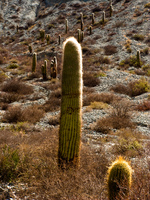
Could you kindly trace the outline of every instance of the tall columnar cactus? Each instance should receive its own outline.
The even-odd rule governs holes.
[[[43,66],[42,64],[42,70],[43,80],[47,80],[47,61],[45,59],[44,64]]]
[[[140,51],[138,49],[137,54],[137,63],[138,67],[141,67],[141,60]]]
[[[37,55],[34,51],[33,55],[32,64],[32,72],[35,72],[36,71],[37,61]]]
[[[95,22],[94,12],[93,14],[92,12],[92,24],[96,23]]]
[[[82,53],[80,44],[79,44],[75,38],[72,37],[67,39],[64,43],[63,50],[63,60],[62,83],[62,89],[61,112],[60,122],[59,139],[59,145],[58,158],[59,166],[62,167],[78,166],[79,165],[80,155],[81,129],[82,95]]]
[[[113,8],[111,4],[110,6],[110,17],[112,17],[113,13]]]
[[[131,168],[127,161],[125,161],[121,156],[120,158],[113,162],[109,169],[108,170],[108,190],[109,200],[118,200],[127,199],[128,197],[131,184],[132,169]]]
[[[65,22],[66,22],[65,26],[66,24],[66,30],[65,31],[67,35],[68,31],[68,20],[66,18]]]

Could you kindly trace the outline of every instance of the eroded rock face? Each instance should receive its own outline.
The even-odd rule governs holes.
[[[38,7],[40,3],[40,0],[27,0],[29,1],[23,0],[5,0],[0,1],[0,7],[1,19],[0,32],[2,32],[6,30],[6,28],[4,27],[14,26],[14,27],[18,25],[21,26],[25,26],[26,23],[32,20],[33,21],[35,20]]]

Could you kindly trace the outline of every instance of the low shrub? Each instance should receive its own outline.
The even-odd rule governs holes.
[[[88,72],[87,74],[87,72],[83,74],[83,80],[84,86],[90,87],[94,87],[100,84],[100,79],[99,78],[94,76],[93,74]]]
[[[109,133],[111,129],[119,129],[128,127],[133,128],[135,127],[134,123],[131,120],[131,116],[130,112],[131,108],[131,104],[127,101],[123,99],[124,100],[118,101],[114,101],[113,104],[113,108],[109,115],[103,118],[101,118],[98,120],[97,121],[93,127],[94,130],[100,132],[105,133],[105,134]]]
[[[37,105],[32,105],[34,106],[30,106],[26,108],[22,109],[21,108],[20,106],[10,107],[8,109],[2,119],[3,122],[13,123],[22,122],[27,122],[35,124],[37,122],[44,116],[44,111],[41,107]]]
[[[126,86],[122,84],[118,84],[112,87],[111,86],[111,90],[115,91],[115,92],[128,95],[132,97],[140,95],[149,91],[150,87],[149,83],[148,82],[145,78],[141,78],[141,79],[134,81],[131,82]]]
[[[12,93],[17,93],[19,95],[25,95],[33,93],[33,89],[32,86],[30,86],[18,80],[12,79],[13,80],[9,80],[7,83],[3,84],[1,90],[5,92]]]
[[[148,3],[143,6],[146,8],[150,8],[150,3]]]
[[[83,100],[83,106],[87,106],[91,104],[91,103],[95,101],[96,102],[103,102],[109,104],[111,104],[115,99],[119,99],[118,98],[115,94],[111,93],[107,93],[103,92],[105,93],[99,93],[101,94],[96,93],[92,93],[91,95],[91,93],[86,95]]]
[[[138,68],[139,67],[144,63],[141,61],[140,66],[139,65],[138,60],[137,62],[137,57],[135,56],[129,56],[131,57],[124,59],[126,60],[122,60],[119,64],[121,66],[127,68],[130,66],[133,66]]]
[[[146,111],[150,110],[150,100],[146,100],[142,102],[137,105],[135,109],[139,111]]]
[[[20,66],[16,63],[10,63],[7,68],[10,69],[15,69],[19,67]]]
[[[117,53],[117,47],[112,45],[108,45],[104,47],[105,56],[106,55],[111,55]]]
[[[144,35],[138,34],[136,34],[132,36],[133,39],[139,41],[143,41],[144,39]]]

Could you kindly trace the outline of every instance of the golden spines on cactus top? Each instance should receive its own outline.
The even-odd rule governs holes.
[[[65,163],[66,164],[72,164],[76,166],[79,164],[79,153],[80,149],[81,131],[81,122],[82,94],[82,53],[80,44],[79,44],[75,38],[72,37],[67,39],[64,43],[63,50],[63,60],[62,83],[62,90],[61,113],[60,123],[59,140],[59,148],[58,157],[59,163],[61,166]]]
[[[121,157],[118,158],[120,159],[118,159],[112,163],[113,164],[109,167],[108,172],[107,185],[108,183],[108,192],[109,200],[116,200],[116,199],[120,200],[124,199],[124,200],[128,199],[129,192],[131,185],[132,174],[132,170],[128,162],[126,161]]]

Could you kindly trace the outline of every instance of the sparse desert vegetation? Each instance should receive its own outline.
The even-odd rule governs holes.
[[[117,194],[117,199],[122,200],[126,198],[130,200],[150,200],[149,182],[150,178],[150,61],[149,51],[150,37],[148,29],[150,3],[146,0],[141,1],[121,0],[112,1],[113,12],[110,14],[110,2],[105,0],[85,1],[62,1],[61,3],[52,1],[37,1],[14,0],[12,1],[0,1],[0,120],[0,199],[5,200],[26,199],[65,200],[111,200],[110,193],[108,189],[108,178],[110,166],[116,159],[125,160],[130,165],[132,172],[131,185],[123,185],[114,182],[115,187],[120,187]],[[80,87],[83,86],[83,92],[78,91],[69,96],[70,92],[78,87],[78,82],[75,78],[78,71],[71,77],[72,70],[67,70],[68,81],[66,85],[70,86],[73,77],[74,81],[71,91],[62,90],[62,85],[67,79],[62,80],[63,68],[63,63],[67,62],[63,57],[63,42],[70,36],[75,37],[80,44],[82,50],[83,74]],[[71,123],[74,131],[77,126],[72,121],[74,115],[76,121],[81,112],[75,115],[79,108],[73,108],[73,103],[81,92],[83,96],[78,101],[82,107],[82,121],[80,116],[80,125],[82,123],[81,134],[76,135],[77,140],[71,140],[70,136],[62,138],[62,144],[67,146],[70,142],[79,141],[78,156],[73,159],[71,167],[67,167],[68,159],[64,161],[66,165],[58,165],[60,146],[60,124],[66,123],[63,130]],[[66,110],[62,106],[64,102],[60,102],[66,94],[69,104]],[[77,65],[74,52],[68,67]],[[66,153],[73,152],[72,147]],[[71,48],[68,54],[72,54]]]

